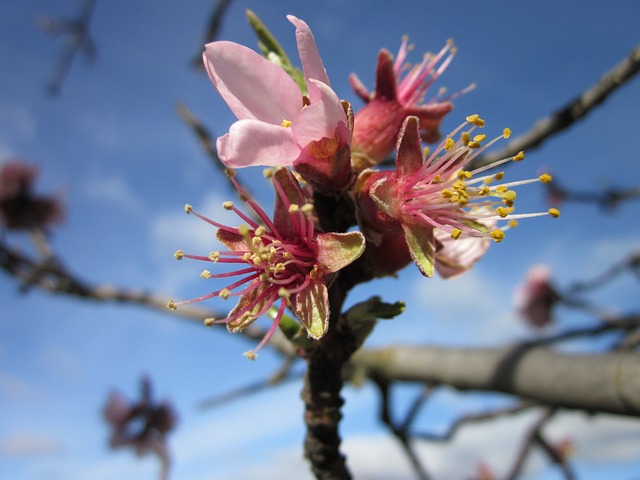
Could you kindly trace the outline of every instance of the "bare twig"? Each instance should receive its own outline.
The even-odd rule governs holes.
[[[587,115],[595,107],[601,103],[618,88],[628,81],[640,71],[640,46],[638,46],[621,62],[603,76],[600,81],[582,94],[549,116],[537,121],[529,132],[515,138],[508,143],[504,149],[492,152],[477,158],[470,167],[471,169],[490,164],[500,159],[515,156],[520,150],[530,150],[541,145],[545,141]]]
[[[554,178],[554,182],[547,185],[550,201],[554,203],[559,202],[571,202],[587,204],[596,204],[602,208],[610,211],[617,207],[620,203],[632,200],[636,200],[640,199],[640,188],[619,189],[613,188],[598,192],[577,191],[569,189],[563,186]]]
[[[198,403],[198,408],[202,410],[214,408],[231,401],[259,393],[273,387],[302,379],[305,372],[291,372],[291,367],[297,358],[295,357],[286,357],[282,367],[272,376],[264,380],[260,380],[243,386],[231,391],[204,400]]]
[[[414,402],[413,406],[410,410],[404,422],[399,426],[394,422],[392,412],[390,383],[384,379],[374,377],[373,380],[378,387],[381,395],[380,416],[382,422],[388,427],[390,431],[400,444],[411,464],[417,476],[421,480],[429,480],[431,477],[417,455],[411,444],[411,438],[408,430],[413,419],[420,406],[429,395],[430,391],[428,387],[424,389],[422,393],[418,398],[418,402]]]
[[[577,294],[603,286],[607,283],[626,271],[631,271],[637,275],[640,274],[640,251],[635,251],[626,258],[622,260],[610,267],[604,272],[589,280],[576,282],[566,290],[571,294]]]
[[[65,35],[68,41],[65,49],[62,53],[53,79],[47,89],[49,94],[54,97],[60,94],[62,86],[69,73],[72,64],[78,52],[82,52],[91,62],[95,57],[96,53],[95,43],[91,37],[89,31],[89,25],[95,9],[96,0],[84,0],[81,11],[77,18],[71,19],[57,20],[47,16],[42,20],[41,25],[42,29],[53,35]]]
[[[470,423],[476,423],[483,422],[505,416],[517,414],[528,409],[541,405],[537,402],[529,401],[524,401],[512,406],[483,412],[464,415],[457,418],[444,433],[439,434],[424,432],[414,432],[413,437],[423,440],[435,442],[447,442],[454,438],[460,428]]]
[[[223,18],[231,3],[231,0],[218,0],[212,12],[204,35],[202,41],[202,45],[212,42],[216,40],[221,26]],[[192,61],[194,68],[200,71],[204,71],[204,66],[202,60],[202,46],[194,57]]]

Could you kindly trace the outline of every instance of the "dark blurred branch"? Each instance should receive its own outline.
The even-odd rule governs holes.
[[[67,19],[57,20],[47,16],[41,22],[41,28],[48,33],[55,35],[64,35],[67,39],[67,44],[65,49],[61,55],[53,79],[48,87],[48,93],[52,96],[56,96],[60,94],[62,85],[67,77],[74,60],[78,52],[82,52],[89,61],[94,61],[96,54],[95,41],[91,37],[89,31],[89,25],[95,9],[96,0],[84,0],[80,14],[75,19]]]
[[[381,397],[380,416],[382,423],[386,425],[402,447],[414,470],[418,479],[423,480],[427,480],[431,478],[412,446],[409,429],[420,407],[429,396],[431,392],[430,388],[426,387],[410,408],[404,421],[399,424],[394,422],[392,412],[391,385],[387,380],[373,377],[373,380],[379,389]]]
[[[210,16],[205,33],[202,40],[202,44],[199,49],[199,50],[192,60],[193,65],[197,70],[204,71],[204,66],[202,60],[202,51],[205,44],[215,41],[217,39],[219,31],[221,27],[223,18],[227,10],[231,3],[231,0],[218,0]]]
[[[610,281],[616,278],[621,274],[627,271],[629,271],[640,277],[640,251],[638,251],[633,253],[626,258],[612,266],[604,272],[592,279],[578,282],[575,283],[566,290],[571,294],[582,293],[586,291],[601,287]]]
[[[489,153],[477,158],[470,167],[471,169],[490,164],[500,159],[515,156],[520,150],[530,150],[539,146],[554,135],[566,129],[585,116],[595,107],[601,103],[611,94],[640,71],[640,46],[638,46],[621,62],[603,76],[601,80],[572,101],[549,116],[537,121],[528,133],[514,138],[501,150]]]
[[[620,203],[632,200],[636,200],[640,199],[640,188],[618,189],[613,188],[598,192],[575,191],[564,187],[554,179],[554,182],[547,185],[550,201],[553,203],[560,203],[571,202],[587,204],[595,204],[606,210],[610,211],[618,207]]]
[[[198,405],[199,409],[211,409],[232,401],[260,393],[271,388],[302,379],[305,372],[292,372],[291,368],[297,359],[297,357],[285,357],[282,367],[277,370],[275,374],[264,380],[260,380],[202,401]]]
[[[52,257],[48,257],[41,261],[33,259],[0,240],[0,267],[20,282],[23,292],[34,287],[53,293],[68,295],[94,301],[136,304],[179,317],[200,322],[209,317],[222,318],[226,317],[226,313],[216,311],[188,304],[182,305],[174,312],[169,311],[167,307],[170,298],[158,294],[136,290],[130,290],[107,284],[92,284],[78,277],[65,268],[61,262]],[[279,333],[271,338],[269,345],[276,350],[288,356],[293,355],[293,348],[283,335]],[[251,326],[242,332],[243,336],[248,338],[255,342],[261,340],[264,336],[264,332],[260,327]]]

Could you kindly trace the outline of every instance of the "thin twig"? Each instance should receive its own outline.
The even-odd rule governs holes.
[[[222,23],[223,18],[231,3],[231,0],[218,0],[210,16],[205,33],[202,40],[202,45],[215,41],[217,39]],[[192,61],[194,68],[200,71],[204,71],[204,66],[202,60],[202,46],[194,57]]]
[[[69,20],[57,20],[46,16],[41,23],[42,28],[47,32],[54,35],[64,34],[69,38],[65,49],[62,53],[53,79],[50,83],[47,89],[48,93],[53,97],[60,94],[62,86],[68,75],[75,58],[80,50],[92,62],[96,55],[95,43],[91,37],[89,31],[89,25],[95,10],[96,0],[84,0],[81,11],[77,18]]]
[[[492,152],[479,157],[472,162],[470,169],[477,168],[490,164],[500,159],[515,156],[520,150],[530,150],[537,147],[556,134],[568,128],[592,111],[597,106],[616,90],[640,71],[640,46],[637,46],[626,58],[603,76],[600,81],[563,107],[547,117],[537,121],[528,132],[511,140],[502,150]]]

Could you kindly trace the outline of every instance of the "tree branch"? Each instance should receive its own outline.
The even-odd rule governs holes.
[[[588,114],[595,107],[601,103],[611,94],[640,71],[640,46],[637,46],[626,58],[603,76],[600,81],[563,107],[547,117],[537,121],[530,131],[513,139],[501,150],[492,152],[477,158],[469,168],[473,169],[490,164],[500,159],[515,156],[520,150],[530,150],[541,145],[546,140],[568,127]]]
[[[640,416],[640,354],[629,352],[618,352],[599,355],[591,354],[572,355],[559,353],[543,347],[517,345],[513,347],[475,349],[422,346],[402,346],[359,351],[352,360],[356,367],[365,369],[369,376],[386,378],[398,381],[448,385],[461,390],[474,390],[503,392],[542,402],[551,406],[595,412],[609,413],[632,416]]]

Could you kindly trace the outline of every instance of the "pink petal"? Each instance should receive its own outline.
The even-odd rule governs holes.
[[[207,44],[203,56],[204,65],[213,84],[238,119],[255,119],[278,125],[285,119],[291,121],[302,107],[302,96],[299,88],[290,76],[279,66],[267,60],[252,50],[236,43],[225,41],[220,41]]]
[[[300,149],[294,141],[292,129],[255,120],[248,119],[235,122],[230,128],[229,133],[217,139],[217,149],[220,159],[227,167],[236,168],[259,165],[266,166],[290,166],[300,153]]]
[[[450,278],[465,272],[471,268],[486,252],[492,242],[489,237],[483,237],[463,236],[457,240],[452,238],[450,233],[437,228],[434,231],[435,238],[441,245],[436,254],[436,269],[442,278]]]
[[[342,121],[346,128],[347,122],[347,118],[343,107],[339,99],[333,90],[327,85],[321,82],[310,79],[308,83],[309,94],[311,99],[311,104],[301,110],[291,126],[294,133],[295,139],[299,146],[303,147],[312,141],[316,141],[325,138],[334,138],[336,129]],[[350,135],[347,135],[342,138],[350,144]]]
[[[311,30],[305,22],[292,15],[288,15],[287,18],[296,28],[296,37],[299,55],[303,68],[305,79],[313,79],[318,80],[330,86],[330,82],[317,48],[316,42]]]

